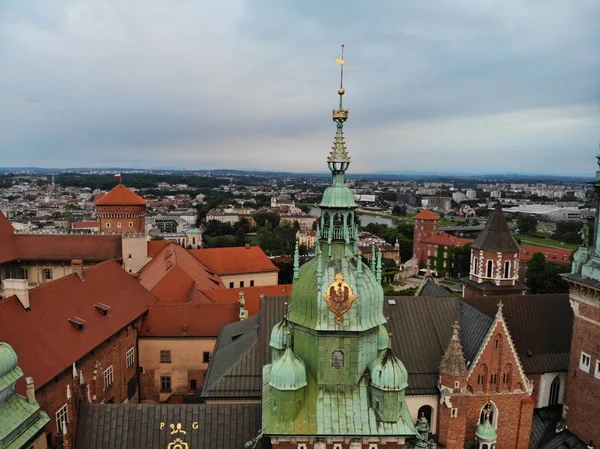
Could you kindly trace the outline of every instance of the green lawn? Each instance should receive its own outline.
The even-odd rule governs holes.
[[[514,236],[519,239],[523,244],[528,244],[540,246],[554,247],[557,248],[575,250],[578,248],[578,245],[573,244],[569,244],[552,239],[548,237],[548,238],[535,237],[527,235],[522,235],[518,234]]]

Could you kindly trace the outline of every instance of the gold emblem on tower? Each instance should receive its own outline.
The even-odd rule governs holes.
[[[324,298],[328,305],[330,310],[335,314],[338,324],[342,321],[344,315],[351,307],[356,298],[351,288],[344,280],[343,274],[337,273],[335,276],[335,280],[328,288]]]

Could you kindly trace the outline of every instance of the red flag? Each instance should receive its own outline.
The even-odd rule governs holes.
[[[114,173],[114,178],[118,178],[119,179],[121,178],[121,174],[119,173],[115,174]]]

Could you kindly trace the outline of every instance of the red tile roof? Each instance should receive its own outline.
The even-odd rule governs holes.
[[[26,374],[33,377],[37,386],[41,387],[106,340],[112,335],[143,315],[149,305],[155,302],[156,298],[141,286],[114,261],[106,261],[83,270],[83,282],[76,273],[67,276],[29,291],[30,310],[26,311],[15,295],[0,301],[0,340],[9,343],[19,355],[19,365]],[[74,316],[85,320],[84,331],[78,331],[67,319]],[[109,312],[106,316],[99,312],[93,304],[101,302],[110,307]],[[19,390],[24,392],[24,385],[20,384]]]
[[[572,260],[570,258],[572,251],[568,249],[564,249],[549,247],[544,247],[522,244],[521,247],[521,251],[518,258],[522,261],[529,261],[535,252],[539,252],[545,255],[547,261],[559,264],[570,265]]]
[[[422,243],[438,245],[443,246],[463,246],[474,241],[473,239],[455,237],[445,232],[439,232],[435,234],[425,238],[421,240]]]
[[[149,262],[137,273],[141,285],[158,297],[161,302],[175,303],[198,302],[193,300],[199,297],[194,293],[198,290],[225,288],[219,276],[210,270],[201,262],[191,255],[188,251],[174,243],[170,242]]]
[[[288,284],[261,286],[225,289],[213,290],[204,290],[199,293],[204,296],[214,303],[221,304],[238,304],[240,290],[244,292],[245,306],[250,316],[259,313],[260,299],[260,295],[275,296],[290,296],[292,291],[292,285]]]
[[[439,220],[439,217],[431,212],[427,209],[423,209],[420,213],[415,216],[414,219],[419,220]]]
[[[147,201],[129,189],[123,184],[117,184],[114,188],[98,199],[95,203],[96,206],[100,205],[104,206],[113,205],[143,205],[147,204]]]
[[[14,229],[12,225],[8,220],[4,214],[0,210],[0,263],[2,263],[16,259],[16,251],[14,245]]]
[[[122,244],[120,235],[54,235],[32,234],[30,235],[15,235],[16,259],[23,260],[58,261],[69,261],[73,259],[80,259],[84,261],[101,261],[109,259],[122,259]]]
[[[237,302],[233,304],[163,304],[159,303],[151,307],[148,313],[144,318],[139,334],[140,337],[165,337],[169,336],[205,337],[217,337],[222,326],[239,320],[239,307]]]
[[[242,274],[246,273],[275,272],[280,271],[266,255],[262,249],[258,246],[247,246],[243,247],[237,247],[217,248],[190,250],[191,254],[210,269],[219,275]]]
[[[147,242],[147,255],[150,259],[151,258],[155,257],[163,248],[169,244],[169,242],[165,240],[152,240]]]

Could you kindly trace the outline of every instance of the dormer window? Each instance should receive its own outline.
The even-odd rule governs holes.
[[[95,303],[94,306],[102,315],[107,316],[110,309],[110,306],[107,305],[99,302],[100,303]]]
[[[73,317],[69,317],[68,320],[77,330],[82,331],[84,330],[84,328],[86,321],[81,318],[74,316]]]

